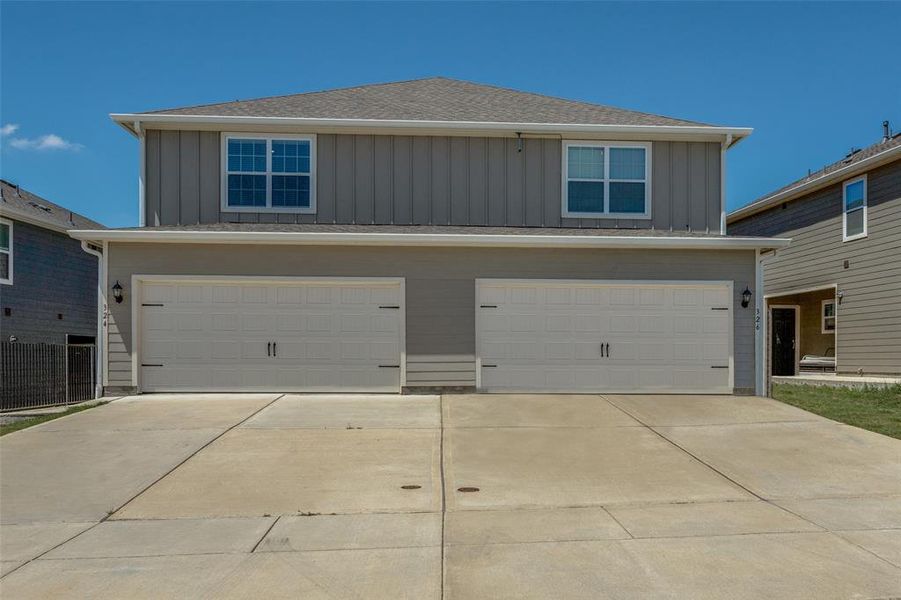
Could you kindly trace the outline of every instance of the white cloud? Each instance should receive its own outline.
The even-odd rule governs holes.
[[[12,134],[19,129],[19,125],[10,123],[3,125],[0,129],[0,136],[7,136]]]
[[[68,141],[55,134],[47,134],[34,138],[12,138],[9,143],[12,147],[25,150],[70,150],[75,151],[83,149],[83,145]]]

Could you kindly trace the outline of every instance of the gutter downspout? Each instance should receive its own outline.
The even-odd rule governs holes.
[[[756,249],[755,254],[755,359],[756,368],[755,395],[760,396],[769,396],[767,352],[768,322],[767,316],[766,301],[764,297],[764,270],[763,261],[767,258],[775,255],[776,249]]]
[[[105,266],[104,255],[102,252],[89,247],[89,241],[81,241],[81,248],[87,253],[97,257],[98,261],[97,300],[97,322],[95,376],[95,399],[103,397],[103,366],[105,358],[105,331],[106,327],[105,318],[106,311],[104,278]]]
[[[721,203],[720,234],[726,236],[726,217],[727,213],[726,208],[726,153],[733,143],[733,136],[731,133],[726,135],[725,141],[721,143],[720,188]]]
[[[140,121],[135,121],[134,126],[139,142],[139,176],[138,180],[139,204],[139,226],[143,227],[146,226],[145,195],[146,165],[146,138],[145,131],[142,129]]]

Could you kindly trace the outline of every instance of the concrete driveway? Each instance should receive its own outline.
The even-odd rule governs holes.
[[[768,399],[743,397],[550,395],[334,396],[258,395],[160,395],[129,398],[0,438],[0,591],[4,598],[87,597],[93,598],[244,597],[473,599],[480,598],[884,598],[901,596],[901,441],[842,425]]]

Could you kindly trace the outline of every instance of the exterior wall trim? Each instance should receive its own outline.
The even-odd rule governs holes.
[[[93,241],[197,243],[326,245],[395,246],[547,247],[708,249],[731,249],[784,248],[792,241],[787,238],[745,237],[740,238],[718,237],[611,236],[573,235],[510,235],[464,234],[283,232],[170,231],[124,230],[69,230],[69,235],[75,239]]]
[[[125,113],[111,113],[110,118],[135,136],[135,127],[142,123],[171,124],[177,128],[187,124],[226,125],[230,124],[298,126],[312,128],[328,127],[337,128],[349,128],[427,130],[496,131],[512,136],[516,133],[546,133],[643,134],[703,136],[709,140],[711,136],[721,138],[731,135],[735,143],[753,132],[753,128],[743,127],[726,127],[695,125],[621,125],[599,124],[536,123],[465,121],[396,120],[245,116],[187,115]]]
[[[133,274],[131,278],[131,326],[133,331],[131,352],[132,374],[132,385],[141,394],[140,370],[141,324],[139,309],[143,291],[142,285],[146,282],[166,282],[193,281],[209,283],[219,282],[230,283],[246,282],[257,283],[324,283],[393,284],[399,286],[401,299],[399,320],[400,352],[400,383],[398,393],[407,385],[406,314],[406,300],[405,277],[322,277],[294,276],[229,276],[207,275],[167,275]]]

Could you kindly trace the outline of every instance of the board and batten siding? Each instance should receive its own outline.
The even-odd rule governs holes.
[[[755,266],[754,251],[721,251],[593,249],[553,249],[317,246],[110,243],[108,277],[130,287],[131,275],[280,276],[335,277],[405,277],[406,341],[408,386],[445,385],[475,385],[475,282],[476,278],[692,281],[733,281],[735,390],[750,392],[754,386],[754,310],[740,307],[741,291],[754,284]],[[131,304],[134,300],[109,306],[109,386],[132,386],[131,350],[133,346]]]
[[[867,172],[868,237],[846,242],[842,241],[842,218],[843,186],[839,183],[767,210],[730,225],[727,232],[732,235],[760,235],[792,238],[792,244],[764,262],[766,295],[772,295],[833,285],[844,295],[837,308],[836,363],[838,372],[901,373],[901,270],[901,161],[896,161]]]
[[[707,142],[652,142],[652,219],[624,219],[562,218],[562,143],[560,139],[525,137],[521,153],[514,138],[329,134],[317,134],[316,214],[229,212],[220,211],[221,151],[220,132],[147,130],[145,153],[145,214],[147,226],[208,224],[220,222],[454,225],[522,226],[527,227],[600,227],[649,228],[680,231],[713,232],[720,231],[720,144]]]

